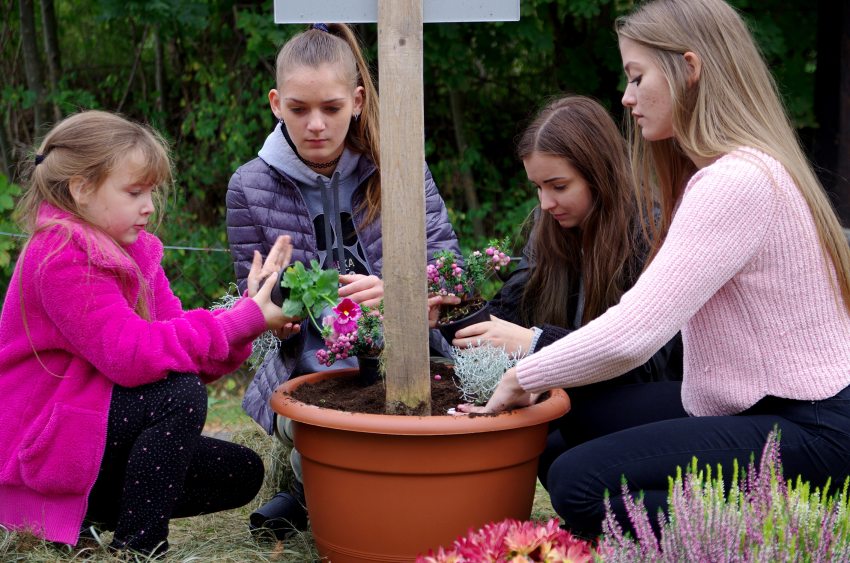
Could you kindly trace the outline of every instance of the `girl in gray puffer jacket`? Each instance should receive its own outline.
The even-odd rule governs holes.
[[[373,307],[383,298],[378,129],[378,100],[373,81],[355,36],[346,24],[316,24],[293,38],[278,53],[276,68],[276,88],[268,92],[271,108],[279,122],[259,152],[259,156],[235,170],[227,191],[227,232],[240,292],[243,292],[255,249],[266,255],[279,234],[291,235],[293,248],[292,260],[307,264],[315,258],[326,268],[340,267],[340,296]],[[281,341],[279,352],[268,354],[247,390],[242,407],[271,435],[277,424],[268,402],[275,388],[291,377],[325,369],[316,359],[315,352],[324,344],[319,332],[309,322],[290,324],[276,332]],[[437,249],[460,251],[444,205],[429,170],[425,169],[427,256],[423,256],[423,277],[426,261]],[[445,348],[446,344],[436,331],[432,331],[432,348]],[[336,362],[333,369],[356,366],[356,358]],[[306,523],[306,516],[282,514],[293,523]],[[279,493],[277,502],[290,503],[286,493]],[[281,511],[267,510],[274,518]]]

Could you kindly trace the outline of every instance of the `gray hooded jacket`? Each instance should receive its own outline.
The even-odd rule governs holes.
[[[266,140],[258,157],[238,168],[230,179],[226,199],[227,233],[240,293],[244,292],[254,250],[266,257],[278,235],[289,234],[292,239],[293,249],[292,262],[299,261],[309,265],[310,260],[319,258],[315,232],[308,208],[299,186],[299,180],[308,176],[309,170],[295,155],[278,128]],[[274,390],[291,376],[301,356],[304,344],[303,333],[281,342],[280,354],[268,354],[247,390],[243,402],[243,409],[271,435],[273,431],[273,414],[269,402]],[[366,211],[359,209],[365,195],[365,183],[377,168],[366,156],[346,151],[346,174],[356,185],[351,194],[353,220],[365,257],[373,274],[381,277],[382,267],[381,220],[380,215],[368,225],[363,225]],[[427,255],[424,259],[430,260],[435,251],[446,249],[460,253],[456,236],[449,221],[447,210],[430,173],[426,165],[425,179]],[[431,331],[433,340],[437,331]]]

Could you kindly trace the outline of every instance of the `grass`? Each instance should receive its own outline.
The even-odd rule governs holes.
[[[284,471],[280,469],[286,453],[276,440],[271,439],[242,411],[240,403],[241,389],[219,390],[213,385],[210,389],[210,405],[205,432],[225,436],[258,452],[263,458],[267,471],[265,484],[253,502],[241,508],[197,517],[171,520],[169,542],[171,547],[164,561],[183,562],[215,561],[228,563],[249,561],[295,563],[319,561],[310,532],[294,536],[283,542],[254,539],[247,530],[248,515],[280,489]],[[36,563],[71,562],[112,562],[127,561],[108,552],[105,547],[111,540],[111,533],[105,531],[101,537],[101,545],[93,541],[73,547],[56,545],[39,539],[29,534],[9,532],[0,527],[0,561]],[[544,521],[555,516],[546,493],[538,483],[531,518]],[[146,557],[138,557],[129,561],[147,561]]]

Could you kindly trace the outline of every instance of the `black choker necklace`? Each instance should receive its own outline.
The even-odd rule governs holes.
[[[320,163],[312,162],[303,158],[299,155],[297,155],[300,160],[309,167],[315,169],[324,169],[332,167],[336,165],[339,161],[342,155],[341,154],[334,159],[328,162],[324,163]]]

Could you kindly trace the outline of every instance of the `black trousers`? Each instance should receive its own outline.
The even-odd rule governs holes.
[[[90,494],[86,520],[114,532],[113,547],[132,549],[145,553],[166,551],[169,519],[214,512],[241,506],[253,499],[262,484],[264,472],[262,461],[253,450],[232,443],[200,436],[206,418],[207,398],[205,386],[195,374],[170,374],[165,380],[134,388],[114,387],[110,405],[105,452],[98,477]]]
[[[661,393],[653,386],[671,383],[652,383],[628,387],[628,404],[618,401],[610,403],[611,393],[599,395],[595,404],[585,403],[586,409],[596,412],[598,421],[610,429],[618,421],[624,428],[565,450],[552,461],[547,473],[547,483],[553,506],[570,530],[585,537],[594,537],[599,534],[605,513],[603,502],[605,491],[610,491],[612,508],[620,523],[627,530],[630,526],[621,494],[621,476],[625,478],[633,498],[642,490],[646,507],[650,515],[667,508],[668,476],[675,475],[677,465],[684,468],[696,457],[700,466],[721,464],[726,478],[730,479],[733,459],[745,468],[751,457],[758,463],[769,432],[776,426],[781,430],[780,448],[784,477],[793,479],[799,476],[817,486],[823,486],[830,477],[833,484],[840,484],[850,473],[850,386],[831,398],[818,401],[802,401],[767,397],[739,415],[671,418],[670,394]],[[655,417],[656,421],[633,425],[635,411],[640,418]]]

